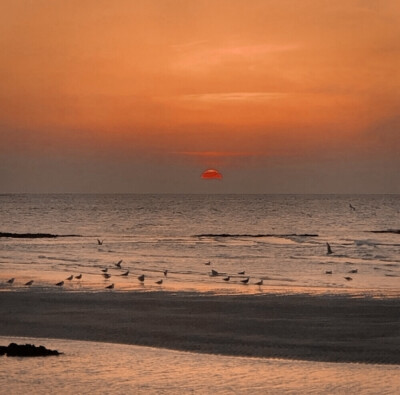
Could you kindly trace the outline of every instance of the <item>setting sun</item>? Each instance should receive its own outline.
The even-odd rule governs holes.
[[[221,173],[218,170],[214,169],[208,169],[204,171],[201,176],[202,179],[222,179],[223,177]]]

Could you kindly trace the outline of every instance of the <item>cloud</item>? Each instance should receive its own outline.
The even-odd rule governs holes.
[[[220,93],[213,93],[191,94],[183,95],[179,96],[179,99],[185,101],[212,102],[223,102],[260,101],[268,101],[282,98],[288,95],[288,93],[276,92],[222,92]]]

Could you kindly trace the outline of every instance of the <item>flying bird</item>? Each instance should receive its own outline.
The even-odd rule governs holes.
[[[8,280],[7,283],[9,284],[13,284],[15,280],[15,278],[12,278]]]
[[[103,245],[103,240],[97,239],[98,246],[99,245]]]
[[[249,281],[250,277],[245,278],[247,279],[240,280],[243,284],[247,284]]]
[[[60,287],[64,285],[64,281],[62,281],[57,283],[56,282],[56,286],[60,286]]]
[[[143,274],[139,276],[138,275],[138,280],[143,283],[145,278],[145,275]]]
[[[351,210],[355,211],[357,209],[353,206],[352,205],[350,202],[349,206]]]
[[[121,276],[128,276],[129,272],[129,270],[127,270],[127,271],[121,274]]]
[[[163,283],[163,279],[159,279],[161,280],[156,281],[156,284],[161,285]]]
[[[67,278],[66,279],[66,280],[71,281],[73,279],[73,275],[71,275]]]
[[[25,282],[25,286],[29,286],[33,284],[34,280],[31,280],[26,283]]]
[[[333,252],[329,243],[326,243],[327,249],[327,255],[329,255],[333,253]]]
[[[111,284],[105,287],[107,289],[113,289],[114,287],[114,283]]]
[[[116,266],[119,268],[121,268],[121,264],[123,260],[119,260],[115,265]]]
[[[219,272],[213,269],[211,271],[211,276],[218,276],[219,273],[217,273]]]

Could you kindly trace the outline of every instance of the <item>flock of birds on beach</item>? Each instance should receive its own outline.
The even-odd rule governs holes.
[[[221,273],[214,269],[207,273],[211,277],[222,277],[223,281],[227,283],[235,277],[239,276],[239,282],[244,285],[250,284],[250,276],[246,275],[246,271],[241,271],[234,275],[233,274],[229,275],[226,273]],[[82,279],[83,275],[81,273],[77,275],[71,275],[64,280],[55,283],[55,286],[62,287],[66,284],[65,281],[71,282],[75,279],[79,281]],[[122,277],[128,277],[130,273],[130,270],[122,267],[122,259],[113,264],[112,268],[120,270],[125,270],[123,273],[117,274]],[[110,268],[106,267],[101,270],[101,274],[105,280],[108,280],[113,276],[108,272]],[[163,272],[163,278],[153,282],[157,285],[161,286],[168,275],[168,271],[166,268]],[[144,273],[136,277],[140,284],[144,285],[146,277]],[[332,255],[333,251],[330,244],[326,241],[327,255]],[[263,279],[260,279],[252,284],[261,287],[263,284]],[[115,283],[111,283],[104,288],[111,290],[115,288]],[[5,282],[9,285],[13,285],[15,281],[14,277]],[[29,287],[34,283],[34,280],[30,280],[23,285]],[[358,273],[358,269],[353,269],[348,272],[348,274],[354,274]],[[98,246],[103,245],[104,240],[97,239]],[[342,277],[347,281],[351,281],[354,279],[349,276]],[[332,275],[334,271],[328,270],[324,272],[327,275]],[[350,202],[349,207],[353,211],[357,210]],[[211,261],[208,261],[203,264],[207,266],[212,266]]]
[[[223,281],[227,283],[232,279],[234,275],[229,275],[226,273],[221,273],[214,269],[212,269],[208,273],[210,277],[222,276]],[[123,277],[128,277],[131,271],[122,267],[123,260],[121,259],[111,267],[115,269],[123,270],[125,271],[117,275]],[[66,281],[71,282],[75,279],[79,281],[83,277],[82,273],[75,275],[71,275],[64,280],[57,282],[55,285],[59,287],[63,287]],[[241,276],[239,282],[244,285],[250,284],[250,276],[246,276],[246,271],[240,271],[236,275]],[[109,280],[113,276],[109,272],[109,268],[107,267],[101,269],[101,274],[105,280]],[[156,284],[161,286],[168,275],[168,269],[164,269],[163,274],[164,277],[154,282]],[[146,277],[145,273],[136,277],[140,284],[144,284]],[[333,251],[329,243],[326,243],[327,251],[327,255],[333,254]],[[260,287],[263,285],[263,279],[260,279],[253,284]],[[115,283],[111,283],[104,288],[111,290],[115,288]],[[10,285],[14,285],[15,279],[14,277],[9,279],[6,283]],[[34,283],[34,279],[24,283],[24,286],[30,286]],[[353,269],[348,272],[354,274],[358,273],[358,269]],[[350,282],[353,278],[345,275],[344,279]],[[207,266],[212,266],[211,261],[208,261],[203,264]],[[328,275],[334,274],[330,269],[324,273]],[[98,245],[103,245],[103,241],[98,239],[97,240]]]

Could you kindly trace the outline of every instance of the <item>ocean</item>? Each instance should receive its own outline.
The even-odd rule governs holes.
[[[278,359],[268,359],[199,354],[138,346],[64,340],[0,337],[0,344],[15,342],[19,344],[45,344],[47,348],[62,350],[64,354],[56,357],[36,358],[15,358],[9,357],[1,364],[5,368],[0,370],[0,393],[9,394],[196,394],[315,394],[372,394],[389,395],[398,394],[400,390],[400,365],[373,365],[350,363],[327,363]]]
[[[11,237],[0,237],[0,289],[26,289],[26,282],[33,280],[31,288],[57,289],[56,283],[64,280],[63,290],[98,291],[114,283],[113,292],[133,290],[151,290],[226,293],[315,293],[369,295],[379,297],[400,295],[400,195],[112,195],[47,194],[43,195],[0,195],[0,233],[12,233]],[[102,270],[107,268],[110,277],[105,279]],[[327,242],[333,252],[328,255]],[[144,283],[137,279],[144,274]],[[121,260],[121,269],[115,265]],[[15,278],[12,285],[6,281]],[[20,237],[28,233],[31,237]],[[75,279],[81,273],[82,279]]]

